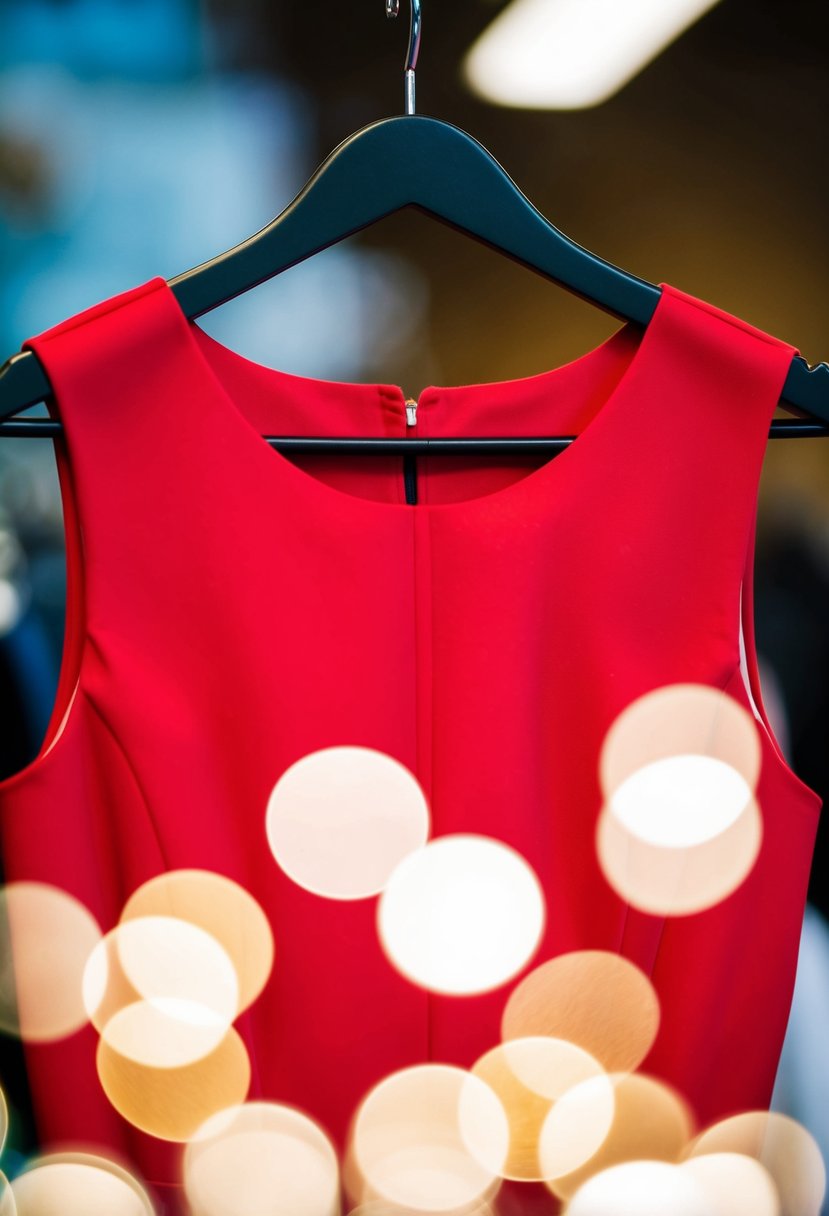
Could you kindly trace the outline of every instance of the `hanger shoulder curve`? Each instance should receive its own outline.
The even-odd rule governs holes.
[[[52,388],[46,373],[33,351],[27,350],[12,354],[0,368],[0,420],[7,418],[33,405],[45,402],[51,397]]]
[[[491,154],[474,137],[444,121],[418,115],[381,119],[350,135],[326,158],[291,204],[266,227],[238,246],[170,281],[185,314],[191,319],[403,207],[412,205],[468,235],[478,239],[625,320],[647,324],[656,306],[660,289],[600,259],[565,236],[536,209]]]
[[[621,318],[647,325],[659,299],[660,288],[603,260],[559,232],[533,205],[490,153],[474,138],[450,123],[420,115],[406,115],[379,120],[352,134],[329,154],[294,200],[264,228],[230,250],[168,281],[184,314],[191,320],[399,209],[411,205],[491,247]],[[48,378],[32,350],[14,354],[0,369],[0,420],[44,400],[52,393]],[[811,368],[801,356],[795,356],[780,400],[829,424],[829,366],[824,363]]]
[[[829,426],[829,363],[821,362],[811,366],[800,354],[793,358],[781,394],[781,404],[794,406],[819,419]]]

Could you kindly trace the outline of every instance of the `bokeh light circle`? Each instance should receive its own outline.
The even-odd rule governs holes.
[[[353,1133],[347,1136],[341,1160],[341,1178],[343,1197],[343,1210],[350,1216],[423,1216],[423,1209],[394,1202],[380,1195],[361,1171],[355,1155]],[[495,1207],[503,1179],[496,1176],[485,1189],[481,1198],[435,1212],[431,1210],[427,1216],[504,1216]]]
[[[539,1181],[553,1173],[563,1173],[580,1165],[596,1151],[611,1125],[613,1109],[613,1089],[601,1066],[589,1053],[564,1040],[542,1036],[515,1039],[498,1045],[478,1059],[472,1067],[472,1074],[484,1081],[497,1096],[507,1115],[510,1137],[508,1158],[502,1166],[491,1162],[493,1170],[512,1180]],[[567,1091],[589,1079],[598,1079],[607,1092],[604,1129],[594,1116],[589,1125],[576,1126],[571,1116],[566,1127],[549,1119],[553,1107],[566,1109]],[[539,1152],[542,1128],[547,1129],[544,1152]]]
[[[238,980],[231,959],[214,937],[197,926],[174,917],[150,916],[124,922],[114,930],[121,964],[127,979],[143,999],[172,998],[195,1002],[213,1010],[228,1022],[232,1021],[238,1009]]]
[[[610,801],[622,783],[638,769],[668,757],[691,755],[707,757],[723,762],[741,775],[750,791],[756,791],[762,756],[760,737],[753,717],[737,700],[715,687],[703,684],[681,683],[657,688],[632,701],[616,718],[605,735],[599,758],[599,778],[605,801]]]
[[[120,923],[116,931],[119,957],[126,977],[144,1001],[152,1001],[154,997],[176,997],[183,1001],[195,1001],[215,1010],[221,1016],[232,1022],[238,1008],[238,982],[235,968],[226,953],[213,936],[189,922],[168,916],[150,916]]]
[[[594,1159],[606,1141],[612,1128],[615,1115],[615,1090],[611,1077],[604,1073],[569,1088],[550,1109],[540,1130],[538,1144],[539,1178],[552,1185],[553,1181],[569,1175]]]
[[[564,1039],[588,1052],[609,1072],[632,1071],[641,1063],[655,1040],[660,1020],[658,997],[648,977],[634,964],[620,955],[603,951],[577,951],[556,956],[533,969],[515,986],[505,1005],[501,1025],[501,1037],[505,1040],[538,1035]]]
[[[13,882],[0,889],[0,1016],[0,1030],[33,1042],[51,1042],[76,1032],[88,1019],[81,993],[81,979],[87,958],[101,938],[100,927],[88,909],[67,892],[50,885],[34,882]]]
[[[759,855],[763,833],[762,818],[754,797],[731,825],[712,838],[694,846],[669,848],[653,845],[630,834],[605,805],[600,814],[596,830],[597,855],[604,877],[617,894],[634,908],[652,915],[675,916],[694,914],[714,906],[732,894],[748,877]]]
[[[128,1171],[107,1158],[85,1153],[55,1153],[34,1158],[12,1182],[11,1187],[16,1205],[17,1216],[154,1216],[155,1209],[146,1191]]]
[[[280,776],[269,797],[266,813],[266,830],[270,849],[278,865],[295,882],[310,892],[333,899],[352,900],[379,894],[396,865],[428,839],[430,816],[425,794],[411,771],[385,752],[361,746],[338,746],[314,751],[294,763]]]
[[[376,1198],[362,1201],[357,1206],[345,1209],[347,1216],[419,1216],[417,1210]],[[491,1204],[485,1201],[450,1210],[446,1210],[435,1216],[499,1216]]]
[[[779,1112],[749,1111],[723,1120],[705,1129],[693,1142],[688,1151],[689,1158],[712,1153],[740,1153],[756,1159],[770,1174],[779,1195],[783,1216],[819,1216],[826,1192],[826,1169],[820,1149],[814,1137],[796,1120]]]
[[[217,1111],[244,1102],[252,1075],[246,1048],[235,1028],[231,1027],[218,1046],[208,1055],[180,1067],[151,1067],[122,1055],[103,1036],[99,1039],[96,1060],[99,1079],[109,1101],[126,1120],[141,1130],[161,1139],[179,1142],[189,1140],[206,1120]]]
[[[645,1159],[662,1161],[671,1164],[678,1163],[686,1150],[694,1130],[690,1108],[678,1092],[655,1078],[643,1073],[610,1073],[614,1101],[612,1120],[605,1136],[594,1155],[572,1172],[549,1177],[545,1183],[553,1193],[564,1199],[571,1197],[588,1179],[601,1171],[625,1162]],[[606,1096],[595,1081],[587,1081],[569,1091],[565,1098],[570,1108],[561,1112],[564,1133],[571,1118],[575,1127],[590,1127],[595,1123],[601,1123],[606,1117]]]
[[[8,1179],[4,1173],[0,1170],[0,1216],[17,1216],[17,1210],[13,1191]]]
[[[711,840],[732,825],[745,809],[753,793],[743,776],[733,767],[714,757],[691,755],[676,755],[658,759],[634,771],[615,790],[607,804],[610,811],[630,834],[648,844],[670,848],[687,848]]]
[[[509,1146],[509,1128],[506,1112],[494,1092],[476,1076],[452,1065],[415,1065],[387,1076],[366,1095],[353,1118],[350,1147],[365,1193],[360,1197],[382,1199],[420,1212],[441,1213],[485,1202],[505,1163]]]
[[[141,917],[162,916],[183,920],[207,932],[223,947],[233,964],[238,979],[239,993],[237,1014],[247,1009],[263,990],[271,971],[274,955],[273,933],[266,914],[250,893],[237,882],[212,871],[185,869],[166,872],[144,883],[127,900],[120,918],[122,922]]]
[[[454,834],[436,838],[404,859],[393,872],[377,904],[378,933],[391,964],[414,983],[432,991],[450,994],[480,993],[498,987],[523,968],[538,946],[546,920],[543,890],[530,864],[515,850],[492,837],[470,834]]]
[[[185,1149],[183,1167],[185,1191],[194,1216],[290,1216],[339,1216],[339,1165],[336,1150],[321,1127],[301,1111],[288,1106],[264,1102],[249,1102],[215,1113],[196,1132]]]
[[[124,1058],[148,1067],[166,1069],[187,1066],[209,1055],[221,1044],[228,1032],[228,1023],[209,1008],[195,1002],[157,998],[151,1001],[138,1000],[120,1009],[109,1019],[100,1033],[108,1048]]]
[[[588,1179],[579,1189],[564,1210],[567,1216],[713,1216],[705,1191],[696,1180],[677,1166],[659,1161],[636,1160],[609,1167]]]
[[[109,1036],[110,1045],[136,1061],[165,1067],[192,1062],[217,1047],[238,1012],[239,989],[235,966],[223,947],[211,934],[187,921],[165,916],[148,916],[122,922],[105,936],[90,955],[83,973],[82,992],[88,1015],[98,1032]],[[179,1054],[177,1060],[171,1054],[177,1041]],[[188,1038],[187,1027],[193,1028]]]
[[[682,1163],[681,1168],[691,1174],[704,1190],[708,1198],[711,1216],[782,1216],[778,1193],[773,1180],[767,1170],[754,1158],[736,1153],[724,1152],[696,1156]]]

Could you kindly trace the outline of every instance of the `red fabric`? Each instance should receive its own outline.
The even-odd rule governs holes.
[[[669,920],[632,911],[611,889],[597,866],[593,832],[601,803],[596,762],[606,730],[633,698],[665,684],[699,681],[751,705],[739,669],[740,584],[753,699],[761,705],[750,613],[754,523],[765,438],[795,348],[667,285],[645,334],[632,323],[571,364],[512,382],[422,390],[415,428],[407,427],[403,392],[398,386],[330,383],[267,369],[221,346],[184,317],[163,278],[153,278],[29,340],[50,376],[66,437],[55,445],[68,535],[67,643],[55,712],[38,758],[0,785],[0,821],[7,878],[50,881],[80,898],[108,930],[135,887],[166,868],[206,867],[244,883],[268,914],[276,940],[276,964],[265,992],[239,1023],[254,1065],[250,1095],[295,1104],[319,1121],[341,1150],[349,1117],[365,1091],[393,1070],[428,1060],[467,1066],[498,1041],[502,1008],[515,983],[546,958],[581,947],[620,951],[652,976],[663,1007],[659,1038],[643,1066],[687,1094],[701,1123],[769,1101],[788,1013],[820,798],[793,774],[764,730],[759,798],[766,829],[759,860],[742,888],[710,912]],[[391,969],[375,933],[376,899],[331,902],[305,892],[280,871],[267,850],[264,807],[278,776],[309,751],[355,743],[388,752],[415,773],[430,800],[433,835],[476,831],[519,849],[534,867],[548,899],[545,937],[524,971],[493,993],[461,998],[426,994]],[[63,1042],[27,1049],[39,1130],[46,1143],[93,1144],[128,1156],[147,1178],[176,1188],[181,1150],[133,1130],[111,1109],[94,1072],[95,1031],[88,1027]],[[553,460],[433,456],[418,459],[418,504],[406,505],[400,457],[283,456],[259,436],[279,433],[395,436],[580,434],[577,441]],[[76,684],[65,728],[51,747]]]

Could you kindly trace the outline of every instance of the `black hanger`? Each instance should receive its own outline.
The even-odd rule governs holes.
[[[350,136],[330,154],[292,203],[266,227],[230,250],[168,282],[187,319],[193,319],[409,204],[508,256],[621,319],[648,325],[661,289],[606,262],[569,239],[543,217],[480,142],[445,121],[415,115],[414,75],[421,34],[420,0],[411,0],[409,43],[405,71],[405,114],[370,124]],[[267,437],[279,450],[417,452],[561,450],[573,437],[552,438],[376,439],[300,437]],[[795,356],[781,395],[786,406],[814,421],[782,420],[771,423],[771,436],[829,435],[829,366],[823,363],[811,369],[801,356]],[[51,391],[50,383],[32,350],[14,355],[0,369],[0,420],[47,398]],[[0,434],[55,435],[63,428],[54,420],[0,422]],[[387,16],[397,16],[398,0],[386,0]]]

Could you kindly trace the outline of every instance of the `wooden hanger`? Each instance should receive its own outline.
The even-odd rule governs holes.
[[[421,0],[411,0],[409,42],[405,68],[405,114],[374,122],[351,135],[327,157],[292,203],[262,230],[226,252],[168,281],[187,319],[193,319],[402,208],[410,205],[522,264],[617,317],[646,326],[659,300],[660,288],[621,269],[581,247],[555,228],[529,201],[489,152],[470,135],[445,121],[415,115],[415,69],[421,38]],[[455,452],[560,450],[576,437],[397,439],[267,437],[279,450],[342,451]],[[801,356],[793,357],[780,402],[807,419],[773,420],[770,436],[829,435],[829,365],[810,366]],[[43,400],[52,393],[49,381],[33,351],[14,354],[0,369],[0,420]],[[0,434],[55,435],[63,429],[57,420],[0,421]],[[386,0],[387,16],[397,16],[398,0]]]

